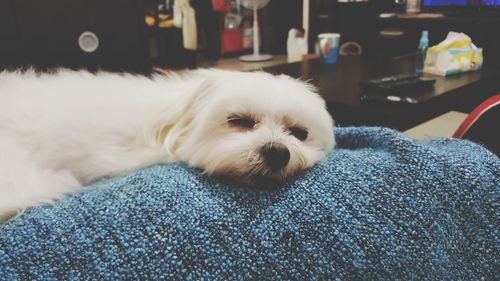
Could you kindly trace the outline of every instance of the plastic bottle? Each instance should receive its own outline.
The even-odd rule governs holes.
[[[420,75],[423,71],[426,53],[429,43],[428,35],[428,31],[422,31],[422,33],[419,44],[416,59],[416,67],[415,72]]]

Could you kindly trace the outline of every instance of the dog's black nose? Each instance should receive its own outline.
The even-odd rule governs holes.
[[[288,164],[290,157],[290,153],[288,149],[284,144],[280,143],[269,143],[264,145],[261,152],[264,159],[264,163],[272,170],[278,170],[284,168]]]

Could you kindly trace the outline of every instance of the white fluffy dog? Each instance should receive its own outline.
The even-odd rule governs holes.
[[[149,78],[132,75],[61,70],[52,74],[37,74],[33,72],[0,72],[0,213],[14,212],[60,198],[66,194],[101,178],[117,176],[150,165],[165,162],[181,161],[202,169],[205,173],[230,175],[251,182],[263,179],[280,181],[316,163],[334,146],[333,123],[325,108],[325,104],[310,85],[284,76],[275,76],[261,72],[247,73],[212,70],[200,70],[170,77],[159,75]]]

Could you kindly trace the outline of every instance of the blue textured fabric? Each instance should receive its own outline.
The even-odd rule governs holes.
[[[8,280],[287,280],[499,280],[499,214],[500,160],[482,147],[467,141],[440,139],[424,142],[413,141],[392,130],[381,128],[339,128],[335,130],[338,146],[323,162],[275,190],[258,190],[242,187],[222,178],[208,178],[200,175],[198,170],[179,164],[167,164],[151,167],[123,177],[99,182],[85,190],[50,205],[33,208],[20,217],[0,227],[0,279]]]

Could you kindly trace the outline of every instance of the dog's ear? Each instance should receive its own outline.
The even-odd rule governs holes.
[[[175,159],[175,153],[180,143],[192,129],[195,116],[209,97],[215,92],[215,79],[209,77],[196,82],[194,87],[187,88],[186,92],[176,96],[176,98],[166,97],[164,101],[155,104],[149,109],[150,115],[147,122],[144,127],[143,136],[144,141],[153,146],[163,146],[169,155],[170,159]]]

